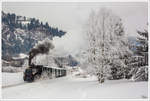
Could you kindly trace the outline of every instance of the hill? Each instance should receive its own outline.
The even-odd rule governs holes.
[[[24,16],[16,15],[15,13],[9,14],[11,13],[4,13],[2,10],[2,59],[3,59],[8,61],[12,59],[12,57],[17,55],[21,53],[28,54],[29,50],[39,41],[44,40],[42,39],[48,38],[52,40],[53,38],[53,37],[57,36],[60,37],[66,34],[66,32],[62,30],[58,30],[58,28],[54,28],[50,26],[49,25],[47,21],[44,25],[43,22],[40,22],[39,19],[33,18],[29,18]]]

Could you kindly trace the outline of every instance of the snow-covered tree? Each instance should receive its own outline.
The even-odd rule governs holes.
[[[140,31],[137,31],[137,32],[140,36],[141,37],[137,37],[137,39],[138,45],[134,47],[136,47],[135,55],[136,53],[136,60],[132,63],[134,63],[133,65],[134,67],[131,72],[131,75],[133,75],[132,78],[134,81],[147,81],[148,79],[148,32],[145,30],[144,32]]]
[[[128,47],[128,43],[125,34],[121,18],[115,15],[112,11],[105,8],[103,8],[96,12],[92,11],[89,17],[86,28],[86,32],[88,37],[89,45],[88,54],[88,58],[89,68],[91,68],[93,72],[93,74],[97,75],[99,83],[103,83],[106,78],[110,76],[114,79],[121,78],[123,78],[125,75],[125,71],[127,67],[126,61],[128,58],[128,56],[132,54]],[[114,75],[113,73],[114,67],[117,72],[116,71]]]

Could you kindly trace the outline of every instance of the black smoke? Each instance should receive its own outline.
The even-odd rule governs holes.
[[[50,42],[45,41],[45,42],[42,43],[37,45],[36,47],[32,48],[30,52],[29,53],[29,67],[31,64],[31,62],[34,57],[39,54],[48,54],[49,50],[54,48],[54,45]]]

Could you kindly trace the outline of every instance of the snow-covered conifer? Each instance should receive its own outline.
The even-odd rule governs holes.
[[[136,46],[136,50],[135,52],[137,59],[132,63],[134,63],[133,65],[134,67],[131,72],[132,78],[132,80],[137,81],[147,81],[148,79],[148,33],[147,31],[141,32],[143,31],[137,31],[137,32],[140,36],[141,37],[137,37],[137,42],[140,43]]]

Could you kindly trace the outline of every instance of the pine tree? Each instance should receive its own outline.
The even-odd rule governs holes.
[[[136,48],[136,54],[139,56],[143,56],[141,58],[143,61],[142,60],[140,65],[143,66],[148,66],[148,32],[147,31],[143,32],[137,31],[138,33],[141,37],[139,37],[138,36],[137,41],[139,44]]]
[[[45,28],[47,28],[48,30],[49,26],[48,21],[47,23],[46,21]]]
[[[132,77],[133,80],[136,81],[148,81],[148,32],[145,30],[144,32],[141,31],[137,31],[137,32],[140,36],[141,37],[137,37],[137,42],[139,43],[136,47],[135,45],[136,49],[135,54],[136,54],[136,58],[134,62],[134,67],[131,73],[132,73],[133,76]]]

